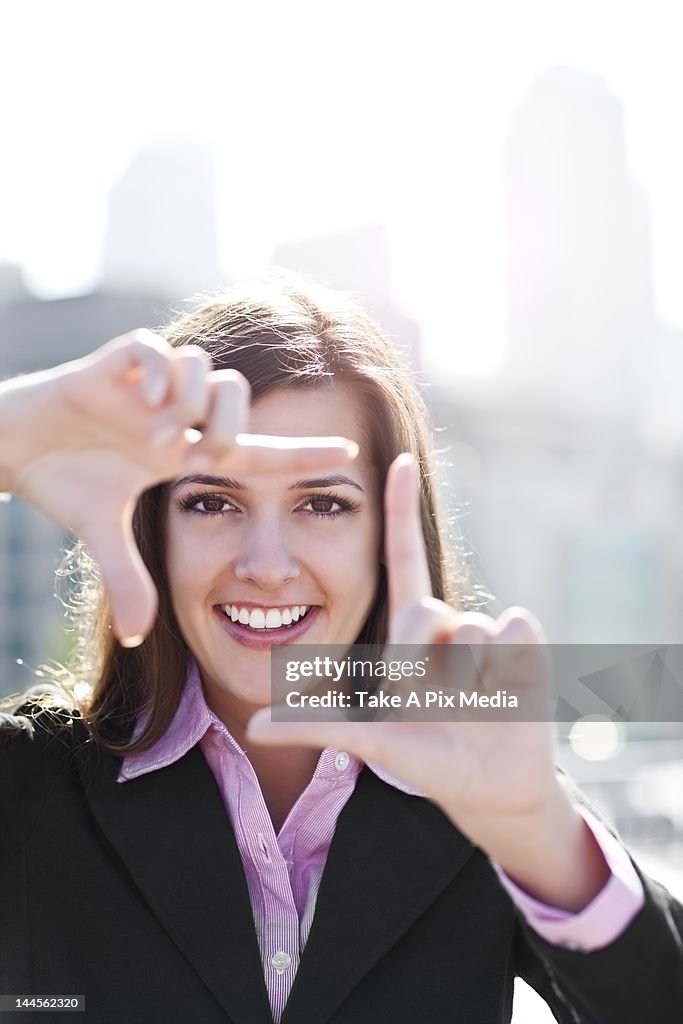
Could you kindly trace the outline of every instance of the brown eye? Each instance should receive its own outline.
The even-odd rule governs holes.
[[[181,499],[179,503],[181,508],[186,511],[201,516],[223,515],[227,513],[233,513],[238,511],[235,506],[226,496],[219,494],[191,494]]]
[[[310,499],[309,503],[312,511],[318,514],[326,514],[331,512],[333,507],[336,503],[332,497],[317,497]]]
[[[357,506],[338,495],[314,494],[307,498],[299,508],[310,516],[330,520],[356,511]]]
[[[207,513],[214,513],[223,511],[224,507],[227,503],[224,499],[216,497],[206,497],[196,504],[194,507]]]

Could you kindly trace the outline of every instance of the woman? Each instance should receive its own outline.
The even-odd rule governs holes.
[[[80,535],[101,568],[110,598],[101,594],[82,550],[77,678],[94,683],[78,717],[34,702],[6,720],[0,760],[0,860],[5,901],[0,947],[4,993],[84,994],[92,1021],[291,1021],[462,1020],[470,1023],[510,1020],[514,974],[520,973],[544,995],[560,1021],[678,1021],[683,1005],[681,906],[637,869],[554,770],[552,732],[546,722],[347,723],[269,721],[271,644],[432,643],[468,645],[477,652],[480,686],[544,695],[546,681],[540,627],[528,613],[513,609],[496,621],[462,608],[474,602],[464,577],[450,579],[434,490],[425,412],[407,374],[376,326],[345,299],[291,280],[243,290],[179,319],[164,332],[167,342],[146,333],[120,339],[82,361],[5,385],[0,396],[0,487],[16,492]]]

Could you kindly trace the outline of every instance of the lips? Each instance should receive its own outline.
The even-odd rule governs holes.
[[[320,612],[320,606],[310,606],[304,616],[290,625],[283,625],[278,628],[252,628],[248,625],[232,620],[225,612],[225,606],[214,606],[214,611],[223,629],[243,646],[255,650],[267,650],[275,644],[284,644],[293,642],[310,629]]]

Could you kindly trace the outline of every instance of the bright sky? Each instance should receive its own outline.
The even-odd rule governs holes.
[[[511,113],[535,78],[550,66],[566,65],[600,75],[626,108],[632,171],[651,196],[657,302],[661,317],[683,327],[683,292],[677,279],[683,260],[683,146],[680,133],[683,80],[677,0],[634,5],[612,0],[534,0],[462,2],[389,0],[248,0],[195,0],[191,3],[65,0],[24,0],[3,6],[0,24],[0,94],[4,97],[0,199],[0,256],[23,262],[32,288],[46,296],[78,293],[96,283],[108,191],[148,133],[193,132],[214,142],[225,187],[220,196],[219,221],[223,261],[229,272],[250,271],[269,262],[276,243],[369,223],[385,222],[394,244],[396,293],[403,307],[423,322],[428,347],[469,372],[485,371],[503,351],[505,324],[502,218],[502,146]]]

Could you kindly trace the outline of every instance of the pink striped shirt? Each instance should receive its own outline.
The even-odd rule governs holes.
[[[218,785],[232,823],[247,882],[266,985],[275,1022],[280,1021],[311,927],[320,883],[339,815],[353,791],[363,763],[344,751],[327,748],[321,754],[311,781],[302,793],[276,836],[257,777],[249,760],[224,725],[206,705],[198,671],[192,667],[176,713],[165,735],[145,752],[125,758],[117,782],[125,782],[172,764],[198,743]],[[621,933],[643,904],[642,886],[624,849],[592,816],[584,814],[607,860],[613,874],[603,890],[588,907],[575,916],[539,903],[520,890],[497,868],[502,883],[534,929],[550,942],[590,950],[613,941]],[[382,780],[408,794],[421,796],[418,791],[375,766],[368,765]]]

